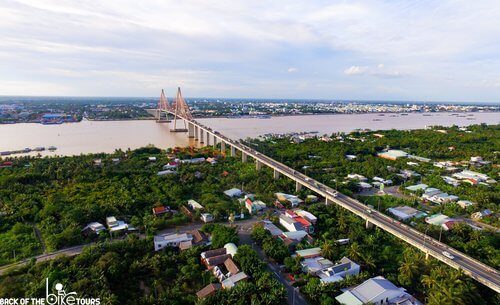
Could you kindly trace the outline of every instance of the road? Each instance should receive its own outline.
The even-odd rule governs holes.
[[[246,155],[284,175],[324,197],[328,203],[332,202],[341,206],[361,217],[371,224],[373,224],[403,240],[443,262],[457,269],[461,269],[466,274],[483,284],[500,293],[500,276],[497,270],[468,256],[463,253],[444,244],[416,230],[411,227],[399,222],[384,214],[370,209],[365,205],[354,199],[344,195],[329,187],[251,148],[237,141],[231,139],[210,128],[199,123],[194,120],[186,120],[191,124],[193,124],[205,132],[234,147]],[[447,252],[451,254],[453,258],[446,257],[442,252]]]
[[[273,262],[269,261],[265,255],[260,247],[254,243],[250,236],[252,227],[247,225],[246,227],[245,225],[238,228],[238,233],[240,240],[240,244],[247,244],[252,246],[252,247],[257,253],[260,259],[266,263],[268,271],[272,273],[277,280],[284,286],[287,292],[287,303],[290,305],[308,305],[304,298],[300,292],[299,288],[292,286],[281,271],[278,265]]]

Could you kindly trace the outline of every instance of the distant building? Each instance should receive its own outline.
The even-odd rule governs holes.
[[[306,258],[311,258],[321,256],[321,248],[317,247],[313,248],[312,248],[300,250],[295,251],[295,254],[291,256],[295,257]]]
[[[249,198],[248,197],[245,201],[245,207],[249,212],[249,214],[254,214],[265,209],[266,209],[266,204],[263,202],[259,200],[253,201]]]
[[[148,161],[152,162],[156,162],[157,158],[154,156],[150,156],[152,157],[148,157]]]
[[[265,229],[270,232],[272,236],[278,236],[283,234],[283,231],[280,229],[270,221],[268,220],[264,220],[260,223],[264,228]]]
[[[466,200],[461,200],[457,201],[457,204],[461,207],[465,209],[466,208],[470,206],[476,205],[476,203]]]
[[[326,284],[330,283],[337,282],[344,280],[346,276],[352,276],[360,274],[360,266],[356,263],[344,256],[337,264],[318,270],[315,274],[319,277],[322,284]]]
[[[355,155],[351,155],[347,154],[349,155],[345,155],[346,159],[350,161],[352,161],[356,159],[358,157]]]
[[[123,221],[119,221],[113,216],[111,216],[106,218],[106,223],[108,228],[110,232],[114,232],[123,231],[129,229],[128,224]]]
[[[361,284],[353,288],[351,288],[335,298],[340,304],[349,305],[378,304],[420,305],[423,303],[420,302],[411,295],[407,293],[405,289],[396,286],[391,282],[381,276],[378,276],[367,280]]]
[[[472,220],[473,219],[479,220],[484,218],[487,217],[491,216],[493,214],[491,210],[487,209],[485,209],[485,210],[473,213],[471,216]]]
[[[242,196],[243,192],[239,189],[235,188],[234,188],[224,191],[224,194],[230,197],[238,197]]]
[[[377,155],[378,157],[390,160],[396,160],[400,158],[404,158],[408,156],[408,153],[405,152],[401,150],[397,150],[391,149],[386,151],[378,153]]]
[[[365,181],[369,180],[364,176],[359,174],[348,174],[346,178],[348,179],[361,181]]]
[[[451,219],[447,216],[440,213],[438,213],[425,218],[425,222],[429,224],[434,225],[440,226]]]
[[[212,295],[222,288],[222,285],[218,283],[211,283],[196,293],[197,297],[200,299],[202,299]]]
[[[424,184],[416,184],[418,185],[414,185],[406,187],[406,189],[414,192],[420,190],[426,190],[428,187],[428,185]]]

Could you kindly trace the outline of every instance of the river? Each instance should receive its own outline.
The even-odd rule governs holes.
[[[83,153],[112,152],[116,149],[136,148],[150,144],[163,148],[178,146],[197,145],[193,139],[188,139],[186,133],[169,133],[169,124],[163,123],[159,124],[152,120],[138,120],[136,121],[84,121],[77,123],[69,123],[58,125],[44,125],[31,123],[0,125],[0,151],[14,150],[44,146],[54,146],[58,148],[55,152],[43,151],[40,155],[77,155]],[[393,114],[348,114],[314,115],[273,117],[268,119],[252,118],[217,118],[197,119],[202,123],[234,139],[259,136],[268,133],[284,133],[304,131],[316,131],[320,134],[329,134],[333,132],[348,132],[358,129],[384,130],[391,129],[417,129],[432,125],[450,126],[455,125],[464,126],[483,123],[492,124],[500,124],[500,113],[461,113],[457,116],[450,113],[434,113],[430,114],[412,113],[407,115]],[[35,155],[39,152],[32,152],[31,155]]]

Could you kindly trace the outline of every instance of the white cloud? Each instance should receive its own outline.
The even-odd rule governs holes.
[[[93,2],[65,0],[12,0],[0,2],[0,74],[7,81],[25,80],[38,88],[37,82],[48,82],[60,85],[76,94],[99,95],[125,95],[120,88],[132,88],[126,94],[143,95],[156,94],[155,86],[163,82],[162,75],[167,75],[169,84],[177,79],[193,86],[199,95],[211,96],[274,95],[276,90],[261,83],[275,83],[285,92],[301,83],[295,97],[308,97],[313,93],[323,97],[356,98],[361,90],[374,99],[385,98],[377,88],[409,85],[406,94],[428,99],[475,99],[475,95],[500,100],[497,84],[500,77],[500,8],[496,0],[472,1],[455,1],[449,0],[416,2],[408,0],[392,1],[318,1],[296,0],[231,1],[113,0]],[[462,91],[463,86],[469,84],[483,84],[482,89]],[[344,89],[341,97],[333,84],[341,84]],[[283,66],[289,74],[301,70],[292,78],[283,74]],[[435,84],[443,84],[442,90],[435,90]],[[319,90],[314,84],[325,84]],[[405,77],[411,75],[411,85]],[[354,79],[347,76],[363,76]]]

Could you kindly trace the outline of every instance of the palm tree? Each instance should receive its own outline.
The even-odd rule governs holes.
[[[321,246],[322,254],[327,258],[331,260],[334,254],[335,245],[334,244],[331,240],[325,240]]]
[[[358,260],[361,256],[361,250],[359,244],[356,242],[353,242],[349,248],[348,253],[350,258],[354,260]]]

